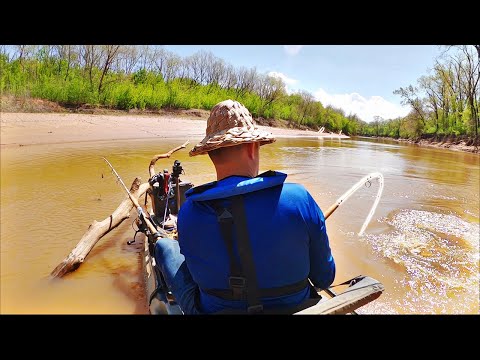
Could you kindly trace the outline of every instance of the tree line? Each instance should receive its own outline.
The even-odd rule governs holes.
[[[414,138],[438,136],[454,136],[465,135],[475,138],[477,144],[480,126],[479,110],[480,100],[479,82],[480,78],[480,45],[463,45],[459,46],[445,46],[442,55],[436,59],[430,74],[419,77],[416,86],[401,87],[393,92],[401,97],[402,104],[411,107],[408,116],[391,119],[384,119],[378,116],[361,131],[366,135],[383,136],[397,138]]]
[[[209,110],[218,102],[228,98],[240,101],[250,110],[253,116],[269,119],[281,119],[316,129],[323,127],[328,131],[344,133],[350,135],[389,136],[393,137],[414,138],[427,134],[478,135],[479,119],[479,55],[475,57],[472,49],[480,51],[479,46],[451,47],[459,50],[452,55],[452,49],[446,49],[444,59],[436,62],[433,74],[421,78],[417,87],[400,88],[394,92],[401,96],[403,104],[411,106],[411,111],[405,118],[389,119],[376,118],[373,122],[367,123],[354,114],[346,115],[343,110],[330,106],[324,106],[307,91],[299,91],[288,95],[283,79],[258,72],[255,68],[235,67],[209,52],[201,51],[183,58],[159,46],[136,45],[0,45],[0,90],[2,94],[9,94],[19,97],[34,97],[54,101],[66,106],[80,106],[87,104],[115,109],[158,110],[164,108],[197,108]]]

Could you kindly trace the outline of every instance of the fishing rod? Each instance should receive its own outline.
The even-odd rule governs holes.
[[[363,224],[361,229],[358,235],[361,236],[368,225],[372,217],[379,202],[381,195],[383,191],[384,183],[382,173],[375,172],[365,176],[356,183],[346,192],[336,200],[336,202],[329,207],[324,213],[325,220],[342,204],[354,193],[359,189],[365,184],[371,184],[371,180],[377,177],[380,185],[373,205],[366,219]],[[330,289],[334,286],[332,286],[323,290],[332,297],[336,297],[337,293]],[[352,314],[357,315],[359,314],[355,311],[352,311]],[[341,285],[345,285],[345,283],[334,285],[336,286]]]
[[[384,183],[383,175],[379,172],[375,172],[367,175],[361,179],[355,184],[346,192],[336,200],[336,202],[329,207],[324,213],[325,220],[342,204],[354,193],[364,185],[368,184],[371,185],[371,180],[377,178],[379,182],[379,188],[377,192],[376,198],[369,213],[362,226],[358,234],[360,236],[362,236],[372,217],[375,211],[380,199],[381,195],[383,191]]]
[[[102,157],[109,166],[111,168],[112,172],[116,177],[120,183],[127,193],[130,199],[136,208],[137,210],[138,216],[142,222],[146,225],[151,234],[156,236],[157,237],[161,236],[159,232],[156,228],[152,223],[146,216],[144,212],[142,207],[139,205],[138,201],[130,192],[117,172],[109,161],[104,157]]]

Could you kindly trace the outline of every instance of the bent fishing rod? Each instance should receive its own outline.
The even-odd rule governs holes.
[[[379,202],[381,195],[383,191],[384,183],[382,174],[378,172],[374,172],[365,176],[356,183],[348,190],[335,201],[324,213],[325,220],[341,205],[354,193],[364,185],[368,184],[371,185],[371,180],[378,177],[379,184],[379,188],[373,205],[371,209],[358,234],[360,236],[362,236],[364,231],[368,225],[372,217]],[[330,288],[322,289],[328,294],[333,297],[337,296],[337,293],[330,289]],[[353,310],[352,314],[358,315],[358,313]],[[336,286],[341,285],[345,285],[345,283],[334,285]]]
[[[362,187],[362,185],[367,184],[371,185],[371,180],[378,177],[379,184],[379,188],[374,202],[371,209],[360,230],[358,234],[360,236],[362,236],[372,217],[379,202],[381,195],[383,191],[384,183],[382,174],[378,172],[374,172],[365,176],[356,183],[350,189],[337,199],[335,203],[330,206],[325,212],[324,215],[325,219],[326,219],[355,192]]]

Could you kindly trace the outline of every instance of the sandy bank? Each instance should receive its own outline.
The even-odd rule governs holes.
[[[199,118],[174,115],[107,115],[60,113],[24,113],[2,112],[0,116],[0,143],[2,147],[11,146],[19,146],[87,141],[116,140],[151,138],[180,138],[184,139],[201,138],[205,135],[206,121],[205,116]],[[348,138],[348,136],[328,133],[320,134],[315,131],[259,126],[270,131],[277,137],[305,137]]]

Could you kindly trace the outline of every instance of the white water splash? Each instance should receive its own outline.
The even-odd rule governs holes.
[[[378,235],[365,235],[364,240],[371,244],[374,250],[384,257],[405,268],[406,276],[400,283],[406,293],[401,306],[409,310],[406,312],[448,313],[453,311],[457,313],[470,312],[473,304],[479,304],[479,246],[480,228],[478,224],[469,223],[454,215],[442,214],[416,210],[403,210],[385,221],[394,228],[391,233]]]

